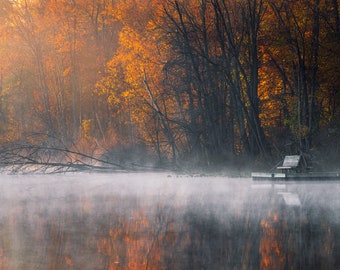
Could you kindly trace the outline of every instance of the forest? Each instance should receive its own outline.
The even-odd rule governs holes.
[[[324,167],[333,168],[340,162],[340,18],[339,0],[75,0],[0,0],[0,163],[58,162],[68,160],[73,163],[81,160],[102,161],[119,166],[127,164],[188,167],[193,166],[211,168],[233,166],[272,166],[286,154],[302,153],[323,163]]]

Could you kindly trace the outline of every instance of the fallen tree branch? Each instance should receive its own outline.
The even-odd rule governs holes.
[[[105,170],[105,171],[112,170],[134,170],[134,168],[125,166],[83,153],[64,148],[46,146],[28,145],[10,145],[5,147],[0,148],[0,166],[2,170],[14,173],[21,172],[30,172],[28,171],[37,172],[37,171],[44,172],[63,172],[68,171]]]

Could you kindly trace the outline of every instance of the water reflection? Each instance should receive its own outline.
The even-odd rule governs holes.
[[[138,174],[100,175],[45,176],[41,178],[29,176],[16,177],[12,176],[1,176],[0,221],[0,269],[158,269],[340,269],[340,224],[339,217],[340,203],[338,197],[340,188],[338,183],[316,183],[282,184],[254,183],[249,179],[228,179],[220,177],[202,178],[177,177],[173,175],[161,174],[144,175]]]

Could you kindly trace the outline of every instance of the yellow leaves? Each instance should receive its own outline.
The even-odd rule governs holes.
[[[134,91],[135,90],[130,89],[128,90],[123,92],[121,96],[126,99],[130,99],[134,97],[135,96]]]
[[[85,119],[87,120],[82,120],[81,128],[82,132],[82,135],[84,138],[88,138],[92,136],[91,135],[93,131],[94,127],[93,120],[91,119]]]
[[[142,53],[147,42],[144,39],[136,30],[128,26],[124,26],[119,35],[119,42],[121,46],[128,50],[133,50],[134,55],[135,54]]]
[[[116,87],[122,91],[122,98],[132,98],[136,96],[144,96],[145,90],[143,83],[144,69],[152,77],[152,81],[158,90],[160,86],[156,83],[160,80],[159,75],[163,65],[160,62],[157,45],[157,38],[147,31],[141,33],[132,27],[125,25],[122,29],[119,35],[119,41],[120,47],[115,56],[109,64],[110,77],[115,81],[116,86],[122,86],[122,81],[124,81],[128,87]],[[120,72],[124,75],[119,76],[120,81],[116,80],[117,76],[116,72]],[[121,69],[117,68],[121,66]],[[150,23],[151,28],[152,23]]]
[[[156,91],[162,91],[161,78],[160,74],[162,69],[161,53],[160,49],[162,45],[159,41],[159,34],[156,29],[156,23],[151,19],[154,11],[161,6],[157,1],[152,2],[144,1],[133,1],[130,0],[117,3],[111,13],[111,15],[118,19],[123,26],[119,34],[119,47],[115,55],[108,64],[107,75],[101,80],[100,87],[100,91],[104,97],[105,92],[107,97],[108,103],[115,106],[119,104],[122,109],[128,110],[128,114],[132,113],[131,119],[142,121],[141,112],[148,107],[141,106],[144,98],[147,94],[143,83],[144,69],[147,72],[151,87]]]
[[[63,76],[65,77],[69,75],[71,71],[71,67],[67,67],[63,72]]]

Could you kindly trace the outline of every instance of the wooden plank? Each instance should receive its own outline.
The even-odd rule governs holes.
[[[297,173],[290,172],[278,173],[269,173],[257,172],[253,172],[251,175],[253,180],[257,180],[282,181],[290,181],[294,180],[299,181],[313,181],[324,180],[328,181],[333,180],[339,181],[340,179],[340,172],[319,172]]]
[[[271,173],[256,172],[252,172],[254,173],[251,173],[251,176],[253,180],[272,180],[273,178],[273,174]]]
[[[265,177],[270,178],[274,175],[272,173],[256,172],[252,172],[251,175],[253,177]]]
[[[286,173],[275,173],[274,175],[273,173],[273,177],[277,179],[282,179],[286,178]]]
[[[276,168],[278,169],[282,169],[283,170],[287,169],[291,169],[294,167],[288,166],[280,166]]]

